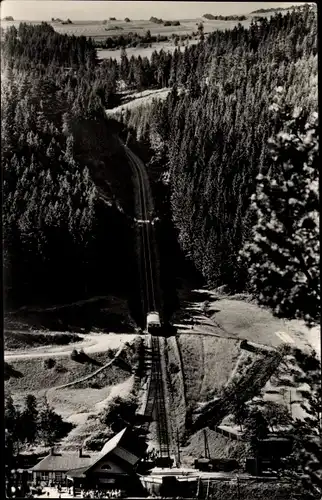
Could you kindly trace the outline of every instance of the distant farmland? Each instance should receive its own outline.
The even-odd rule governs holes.
[[[176,48],[173,42],[169,41],[170,42],[151,43],[151,47],[134,47],[126,48],[126,52],[129,59],[132,55],[135,57],[141,56],[150,58],[154,50],[158,51],[163,50],[166,52],[173,52]],[[121,49],[97,49],[97,54],[99,59],[106,59],[111,58],[120,61],[121,57]],[[193,39],[188,41],[188,46],[198,43],[199,39]],[[187,44],[187,40],[183,42],[182,51],[184,48]]]
[[[217,30],[233,29],[240,21],[207,20],[201,17],[193,19],[179,19],[181,25],[177,26],[165,26],[161,24],[154,23],[148,20],[133,20],[129,23],[122,20],[111,21],[107,20],[93,21],[76,21],[71,24],[62,24],[58,22],[48,22],[58,33],[71,35],[91,37],[93,40],[102,41],[109,37],[125,35],[131,32],[136,33],[142,36],[149,30],[152,36],[161,35],[171,37],[172,34],[181,35],[192,35],[193,32],[197,32],[198,25],[202,22],[204,27],[204,33],[207,34]],[[136,47],[126,48],[128,57],[135,56],[147,57],[150,58],[153,50],[162,50],[173,52],[175,48],[174,41],[170,40],[157,43],[152,43],[151,47]],[[104,59],[113,58],[120,61],[121,49],[97,49],[98,59]],[[28,24],[39,24],[40,21],[2,21],[1,24],[3,30],[13,25],[18,27],[21,22],[25,22]],[[249,15],[247,19],[239,23],[247,29],[254,15]],[[198,38],[194,38],[188,41],[188,45],[192,45],[198,43]],[[187,45],[187,40],[185,41],[179,41],[179,45],[183,46]],[[263,14],[263,17],[270,17],[273,13]]]
[[[238,21],[206,20],[200,17],[195,19],[186,19],[180,20],[180,26],[166,26],[154,23],[148,20],[134,20],[130,22],[121,21],[107,21],[103,24],[104,20],[96,21],[76,21],[71,24],[62,24],[58,22],[48,22],[58,33],[79,36],[91,37],[93,40],[102,41],[109,37],[125,35],[131,32],[136,33],[142,36],[149,30],[152,36],[161,35],[171,37],[172,34],[183,35],[190,35],[197,30],[198,25],[202,22],[204,27],[204,33],[206,34],[216,30],[230,29],[237,25]],[[151,47],[132,47],[126,49],[128,57],[135,56],[147,57],[150,58],[153,51],[156,50],[174,51],[175,45],[171,39],[167,42],[153,43]],[[104,59],[113,58],[120,61],[121,49],[97,49],[98,59]],[[3,31],[9,26],[19,26],[20,22],[25,22],[28,24],[40,24],[40,21],[1,21]],[[248,27],[251,21],[252,16],[248,19],[240,23],[245,27]],[[189,40],[189,45],[196,44],[198,39]],[[186,45],[187,41],[181,42],[180,40],[179,44]]]
[[[203,22],[205,34],[218,29],[221,30],[233,28],[239,21],[205,20],[201,17],[196,19],[180,20],[180,26],[166,26],[154,23],[148,20],[134,20],[128,23],[124,21],[108,21],[103,25],[103,20],[99,21],[76,21],[71,24],[64,25],[57,22],[47,22],[52,25],[57,32],[70,35],[90,37],[97,40],[101,40],[115,35],[126,34],[130,32],[136,32],[141,35],[150,29],[151,35],[166,35],[171,36],[171,34],[190,34],[197,31],[197,25],[201,22]],[[28,24],[40,24],[40,22],[33,21],[1,21],[2,29],[13,25],[18,27],[21,22],[25,22]],[[246,27],[250,24],[252,15],[246,20],[240,23]]]

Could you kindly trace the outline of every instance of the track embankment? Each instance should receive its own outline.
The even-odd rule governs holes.
[[[278,352],[272,352],[261,356],[254,362],[240,379],[233,384],[228,384],[223,394],[204,405],[198,413],[194,415],[194,419],[191,427],[193,432],[208,426],[213,429],[233,410],[234,393],[237,392],[239,394],[241,401],[247,402],[260,393],[260,391],[270,379],[279,366],[284,356]]]
[[[167,387],[170,401],[169,410],[169,418],[172,429],[172,435],[182,437],[185,432],[186,414],[187,410],[186,391],[184,376],[184,370],[180,349],[176,336],[165,339],[166,373]]]

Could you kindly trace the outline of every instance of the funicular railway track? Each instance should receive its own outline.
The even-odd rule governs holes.
[[[165,400],[165,393],[164,380],[161,360],[162,356],[160,342],[160,338],[152,335],[152,373],[147,405],[146,410],[146,414],[149,418],[154,416],[157,423],[157,431],[159,447],[159,456],[162,458],[166,458],[170,457],[170,438],[168,428],[167,410]]]
[[[143,176],[142,170],[144,166],[141,161],[137,158],[127,146],[123,145],[133,170],[136,175],[139,188],[138,200],[141,220],[146,221],[146,223],[141,224],[140,231],[142,252],[141,250],[141,266],[142,270],[141,274],[143,283],[143,308],[145,318],[149,311],[157,311],[159,307],[158,295],[158,291],[155,286],[157,277],[156,274],[151,242],[152,238],[152,224],[149,222],[152,215],[153,207],[148,206],[148,199],[146,181]],[[170,458],[170,439],[167,415],[167,408],[165,398],[165,375],[162,360],[162,343],[160,337],[151,335],[151,352],[149,353],[152,362],[150,384],[149,383],[147,402],[145,408],[145,416],[155,419],[157,424],[157,431],[159,447],[159,456],[162,458]],[[148,423],[144,426],[148,428],[150,424]]]
[[[141,223],[139,226],[140,230],[141,248],[142,248],[141,255],[142,280],[143,282],[143,310],[145,318],[149,311],[157,309],[156,291],[154,286],[155,280],[155,276],[154,263],[152,258],[151,237],[151,224],[147,223]],[[124,148],[133,170],[136,174],[139,190],[139,197],[138,195],[140,217],[142,221],[149,221],[152,216],[152,207],[148,207],[148,197],[146,192],[146,188],[142,172],[142,166],[139,161],[129,148],[124,145]]]

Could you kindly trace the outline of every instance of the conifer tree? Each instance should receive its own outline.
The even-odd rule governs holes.
[[[21,420],[24,431],[24,436],[28,443],[34,443],[36,439],[38,430],[38,416],[37,401],[35,396],[31,394],[26,396],[25,403],[25,407],[23,411],[21,416]]]
[[[4,418],[4,426],[7,432],[8,444],[10,441],[10,446],[12,447],[14,454],[19,453],[21,443],[23,439],[23,430],[21,424],[21,414],[19,408],[15,406],[11,395],[7,393],[5,397]]]
[[[52,446],[59,437],[61,437],[64,426],[64,423],[60,415],[56,414],[49,404],[45,398],[42,408],[39,415],[40,434],[46,446]]]
[[[294,349],[291,353],[296,365],[295,376],[296,383],[300,384],[308,390],[301,390],[302,396],[302,401],[301,406],[305,413],[305,419],[295,419],[292,423],[291,427],[287,434],[291,437],[293,444],[293,449],[292,454],[283,460],[281,466],[281,471],[282,475],[290,478],[294,481],[301,482],[303,489],[302,498],[309,500],[320,500],[322,493],[322,401],[321,374],[321,363],[317,358],[315,352],[308,353],[304,352],[299,349]]]
[[[17,414],[17,410],[13,402],[12,396],[10,394],[6,394],[5,399],[4,425],[7,430],[10,434],[14,434],[15,433],[17,429],[16,424]]]
[[[320,314],[319,247],[319,206],[318,183],[318,148],[317,113],[307,116],[304,110],[297,109],[292,114],[283,101],[282,94],[277,94],[273,108],[276,113],[276,136],[270,141],[271,161],[266,163],[257,177],[257,191],[252,197],[252,209],[257,215],[257,221],[253,229],[252,240],[245,244],[242,254],[249,266],[250,286],[258,298],[259,302],[269,306],[278,317],[303,319],[309,326],[319,324]]]

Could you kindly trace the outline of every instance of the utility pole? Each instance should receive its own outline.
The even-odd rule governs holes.
[[[177,463],[178,461],[178,468],[180,465],[180,447],[179,430],[177,426],[177,432],[176,430],[177,438],[177,444],[178,458]]]
[[[207,432],[205,428],[204,431],[204,442],[205,454],[205,458],[211,459],[210,458],[210,454],[208,442],[207,437]]]
[[[289,399],[290,413],[292,419],[292,397],[291,388],[289,391]]]
[[[210,481],[210,479],[209,477],[207,485],[206,498],[208,500],[209,496]]]
[[[240,500],[240,483],[239,472],[237,475],[237,500]]]
[[[200,487],[201,479],[199,475],[198,479],[197,488],[196,498],[199,499],[200,491]]]

